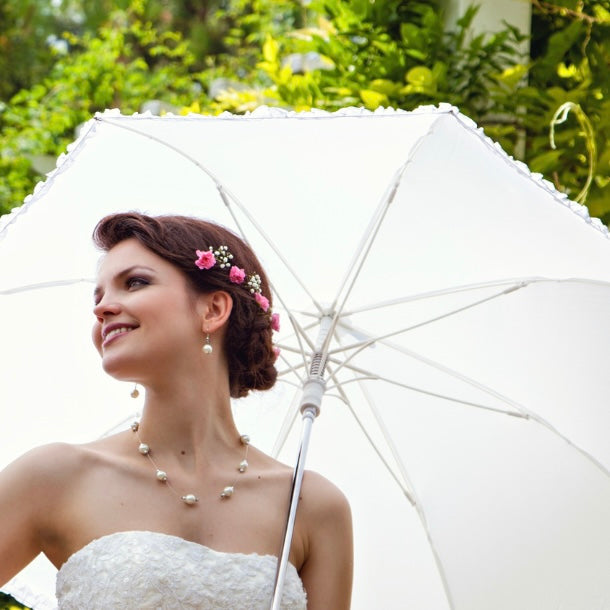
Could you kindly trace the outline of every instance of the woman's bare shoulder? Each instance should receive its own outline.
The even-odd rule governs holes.
[[[57,442],[36,447],[28,451],[7,466],[4,472],[23,471],[27,471],[30,476],[42,475],[47,476],[56,474],[61,475],[65,468],[73,468],[78,466],[83,453],[81,446],[65,443]]]
[[[349,514],[349,504],[346,497],[335,484],[317,472],[310,470],[306,470],[303,479],[299,501],[301,506],[299,510],[317,513],[322,512]],[[285,464],[258,450],[258,455],[262,458],[262,462],[265,466],[265,474],[272,477],[280,483],[283,488],[290,483],[293,477],[294,468]]]
[[[304,475],[301,493],[301,501],[308,509],[317,513],[331,513],[339,516],[344,515],[348,515],[350,511],[349,503],[345,495],[336,485],[320,474],[314,471],[307,470]]]
[[[79,473],[84,473],[88,467],[100,456],[95,444],[73,444],[61,442],[56,442],[37,447],[28,451],[7,466],[1,473],[0,480],[18,480],[31,486],[56,492],[61,490],[64,482],[74,481]]]
[[[353,548],[351,511],[347,498],[337,486],[321,475],[315,472],[307,471],[304,476],[301,494],[300,510],[302,541],[304,552],[304,561],[300,570],[300,575],[308,594],[308,608],[315,610],[322,608],[346,609],[350,607],[353,567]]]
[[[46,544],[57,533],[57,523],[79,473],[83,467],[83,450],[77,445],[71,445],[64,443],[55,443],[35,448],[22,455],[0,472],[0,521],[3,525],[3,534],[0,538],[0,583],[7,581],[44,549]]]

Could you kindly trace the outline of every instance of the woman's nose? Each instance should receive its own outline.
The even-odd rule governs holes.
[[[117,315],[120,311],[120,304],[114,299],[108,299],[104,297],[94,307],[93,312],[97,319],[101,321],[108,315]]]

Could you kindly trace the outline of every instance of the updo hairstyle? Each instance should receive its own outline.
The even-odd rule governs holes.
[[[273,386],[277,378],[270,320],[270,310],[264,311],[244,284],[234,284],[229,279],[229,273],[218,264],[207,270],[200,270],[195,264],[197,250],[216,249],[220,246],[226,246],[233,255],[233,263],[244,270],[247,275],[256,273],[260,276],[262,295],[268,299],[271,307],[272,300],[266,275],[259,261],[248,245],[231,231],[215,224],[191,217],[172,215],[152,217],[138,213],[118,213],[103,218],[96,226],[93,235],[95,245],[106,252],[122,241],[134,237],[144,246],[179,269],[197,293],[208,293],[218,290],[226,291],[232,298],[233,304],[224,340],[224,349],[228,362],[230,390],[231,396],[235,398],[246,396],[250,390],[266,390]]]

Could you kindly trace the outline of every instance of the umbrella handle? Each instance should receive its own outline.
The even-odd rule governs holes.
[[[273,597],[270,610],[280,610],[281,599],[290,551],[297,509],[304,471],[307,451],[308,450],[312,427],[318,411],[314,405],[307,405],[302,411],[302,419],[303,425],[300,446],[294,472],[291,493],[290,505],[281,553],[277,568]]]

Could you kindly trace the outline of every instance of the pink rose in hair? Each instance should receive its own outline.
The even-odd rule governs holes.
[[[280,330],[280,324],[279,313],[273,313],[271,317],[271,326],[272,330],[276,331],[276,332]]]
[[[266,313],[269,308],[269,300],[263,295],[257,292],[256,294],[255,292],[255,299],[256,301],[260,306],[263,310]]]
[[[230,270],[229,277],[230,281],[234,283],[239,284],[243,283],[245,276],[245,271],[237,266],[232,266]]]
[[[212,268],[216,264],[216,260],[214,255],[212,251],[208,250],[204,251],[196,250],[196,253],[199,258],[195,262],[196,266],[200,269],[204,269],[208,270]]]

